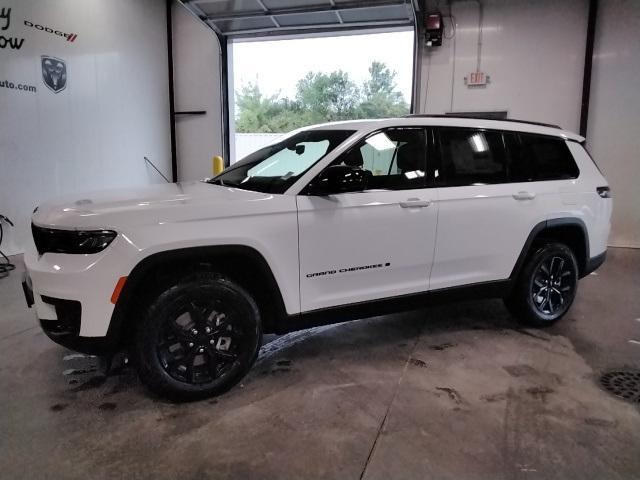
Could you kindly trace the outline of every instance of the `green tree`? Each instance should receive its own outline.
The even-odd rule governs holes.
[[[329,74],[310,72],[297,83],[296,99],[303,110],[309,112],[320,121],[330,121],[352,119],[359,103],[359,89],[349,78],[348,73],[338,70]]]
[[[408,113],[409,108],[402,95],[397,89],[395,82],[396,72],[391,70],[383,63],[374,61],[369,68],[370,77],[359,87],[350,79],[347,73],[340,70],[329,73],[309,72],[297,83],[295,99],[282,98],[278,95],[266,96],[261,93],[257,85],[253,83],[243,86],[237,94],[237,106],[236,131],[249,133],[272,132],[285,132],[304,126],[322,122],[363,118],[376,118],[398,116]]]
[[[369,68],[370,79],[364,82],[363,89],[363,100],[359,106],[358,118],[378,118],[399,116],[409,113],[409,106],[405,101],[402,94],[396,90],[395,77],[397,72],[389,70],[383,62],[374,61]]]

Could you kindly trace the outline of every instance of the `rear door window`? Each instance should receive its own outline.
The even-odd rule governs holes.
[[[462,128],[453,128],[439,127],[438,132],[438,146],[440,153],[440,162],[439,169],[435,171],[435,184],[439,186],[460,186],[494,184],[507,182],[507,174],[504,145],[501,132],[497,131]]]

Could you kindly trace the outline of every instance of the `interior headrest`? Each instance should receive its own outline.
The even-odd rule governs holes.
[[[410,144],[405,144],[398,148],[397,155],[397,166],[400,171],[405,172],[419,170],[423,170],[423,165],[422,150],[419,146],[415,146]]]
[[[343,162],[346,165],[352,167],[362,167],[364,163],[362,155],[359,149],[353,149],[344,157]]]

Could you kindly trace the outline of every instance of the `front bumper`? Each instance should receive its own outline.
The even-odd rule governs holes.
[[[54,298],[46,296],[41,296],[41,300],[45,305],[50,305],[55,313],[55,319],[37,317],[44,333],[53,341],[69,349],[84,353],[97,355],[114,351],[116,346],[109,336],[101,337],[80,337],[80,330],[82,315],[82,307],[80,301]],[[24,294],[27,305],[30,309],[35,303],[31,279],[27,273],[25,273],[22,284]]]
[[[101,353],[114,348],[116,341],[114,332],[110,331],[110,327],[115,305],[110,300],[119,278],[128,274],[130,270],[129,260],[132,256],[120,238],[116,238],[108,248],[96,254],[75,255],[51,253],[39,255],[34,245],[29,245],[24,256],[26,271],[23,288],[27,305],[33,307],[44,331],[52,340],[68,348],[86,353]]]

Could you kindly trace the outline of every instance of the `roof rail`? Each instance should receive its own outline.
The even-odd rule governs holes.
[[[403,118],[412,118],[416,117],[423,118],[447,118],[470,119],[491,120],[505,122],[523,123],[552,128],[561,129],[561,127],[557,125],[540,122],[515,119],[499,119],[487,117],[480,114],[476,115],[472,114],[409,114]]]

